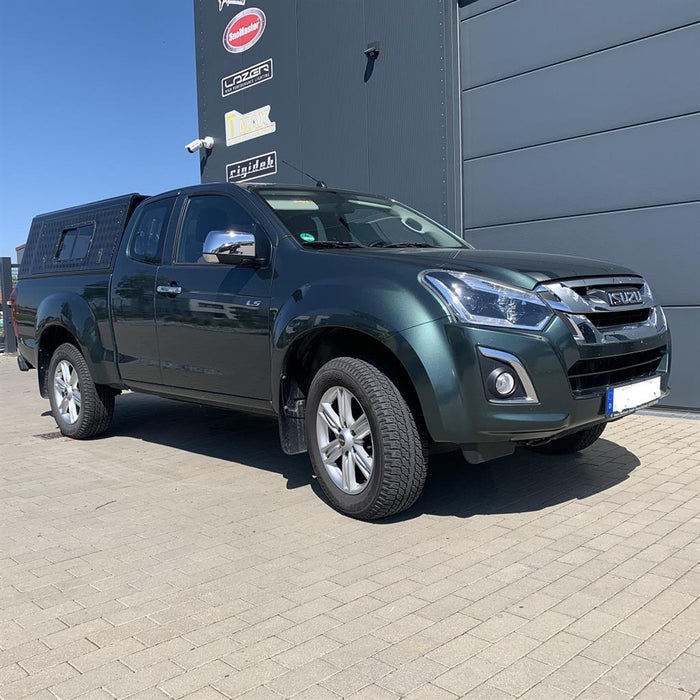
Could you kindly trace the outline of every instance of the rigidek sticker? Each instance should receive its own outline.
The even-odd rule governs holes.
[[[246,51],[258,42],[264,33],[266,25],[266,16],[264,12],[257,8],[250,8],[239,13],[229,22],[224,32],[223,39],[223,44],[226,50],[232,53],[241,53]]]
[[[234,110],[225,114],[226,142],[227,146],[232,146],[272,133],[276,131],[276,123],[271,121],[269,116],[271,109],[270,104],[260,108],[244,114]]]
[[[232,5],[242,6],[246,4],[246,0],[219,0],[219,11],[222,12],[223,8]]]
[[[276,174],[277,172],[277,151],[264,154],[230,164],[226,166],[226,172],[227,182],[232,183],[255,179]]]
[[[226,97],[230,95],[271,79],[273,76],[273,61],[271,58],[258,64],[223,78],[221,81],[221,91],[222,97]]]

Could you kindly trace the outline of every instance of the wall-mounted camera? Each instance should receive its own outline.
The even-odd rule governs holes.
[[[214,139],[209,136],[202,139],[196,139],[186,145],[187,152],[194,153],[198,151],[203,148],[207,150],[212,149],[214,144]]]

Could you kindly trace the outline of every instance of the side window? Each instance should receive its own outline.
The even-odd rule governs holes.
[[[58,261],[68,261],[79,260],[83,258],[87,255],[94,232],[94,225],[93,223],[63,230],[60,237],[55,257]]]
[[[129,257],[136,260],[152,264],[160,264],[162,251],[169,220],[176,198],[168,198],[145,206],[142,210],[132,232],[129,244]]]
[[[224,231],[245,229],[250,230],[255,226],[252,218],[244,208],[229,197],[222,195],[203,195],[190,198],[186,210],[178,242],[175,261],[181,263],[205,263],[202,256],[204,243],[209,232],[214,231]]]

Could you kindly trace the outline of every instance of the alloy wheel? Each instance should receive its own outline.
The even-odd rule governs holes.
[[[325,469],[335,485],[345,493],[352,495],[361,493],[368,485],[372,475],[374,463],[374,445],[369,419],[360,403],[353,393],[344,387],[335,386],[328,389],[322,396],[317,413],[316,432],[319,450]]]

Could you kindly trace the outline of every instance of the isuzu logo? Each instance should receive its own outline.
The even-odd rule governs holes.
[[[250,8],[239,13],[230,21],[225,30],[223,37],[223,43],[226,50],[232,53],[241,53],[246,51],[259,41],[263,34],[266,26],[266,16],[264,12],[257,8]]]
[[[641,292],[635,289],[631,289],[627,290],[621,290],[607,293],[608,299],[610,306],[622,306],[640,304],[644,301],[643,300]]]

